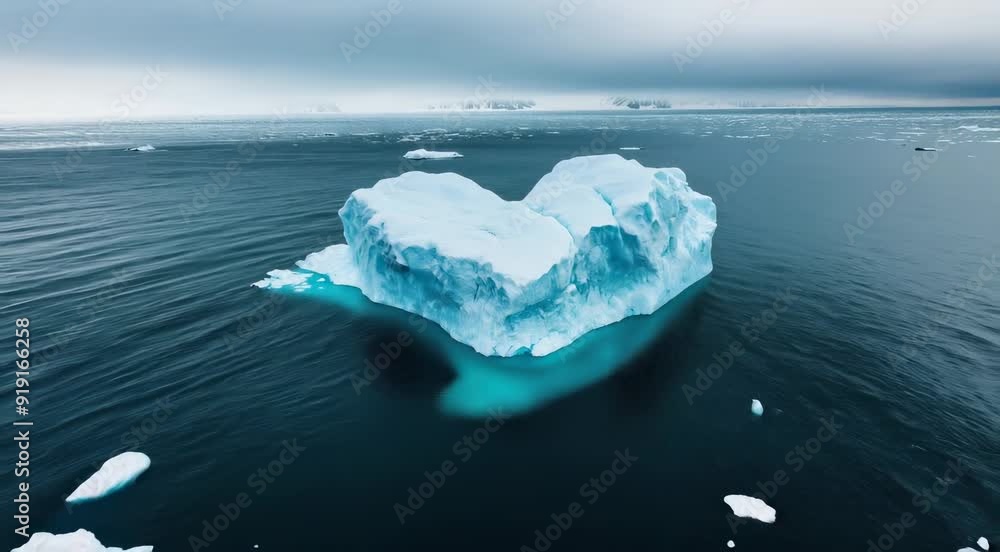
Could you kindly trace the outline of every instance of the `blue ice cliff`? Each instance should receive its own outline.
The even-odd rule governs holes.
[[[298,262],[299,271],[275,270],[254,285],[261,288],[302,287],[309,271],[325,275],[335,284],[358,287],[368,299],[415,313],[439,324],[453,338],[488,356],[547,355],[569,344],[587,332],[619,321],[629,316],[652,313],[712,270],[711,243],[716,224],[716,207],[710,198],[691,190],[680,168],[648,168],[614,154],[573,158],[559,163],[520,201],[507,201],[459,174],[411,172],[379,181],[373,187],[354,191],[340,210],[346,244],[331,246]]]

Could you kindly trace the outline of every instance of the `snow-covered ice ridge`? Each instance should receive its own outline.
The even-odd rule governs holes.
[[[711,198],[691,190],[680,168],[648,168],[614,154],[573,158],[559,163],[520,201],[507,201],[459,174],[412,172],[379,181],[371,188],[355,190],[339,212],[347,244],[333,245],[298,262],[299,268],[329,276],[333,283],[358,287],[370,300],[413,312],[437,323],[455,339],[485,355],[510,356],[521,354],[546,355],[564,347],[587,332],[634,315],[651,313],[712,271],[711,244],[716,225],[716,208]],[[271,278],[255,283],[259,287],[281,287]]]

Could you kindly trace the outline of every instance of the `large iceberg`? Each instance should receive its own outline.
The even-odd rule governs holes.
[[[124,452],[106,461],[97,472],[92,475],[66,498],[66,503],[75,503],[98,499],[115,492],[127,486],[142,474],[151,464],[150,458],[146,454],[135,452]]]
[[[14,548],[11,552],[153,552],[153,546],[139,546],[125,550],[115,547],[104,547],[92,532],[80,529],[72,533],[62,534],[57,535],[43,532],[33,533],[28,541],[18,548]]]
[[[648,168],[614,154],[573,158],[559,163],[520,201],[507,201],[459,174],[410,172],[353,192],[339,212],[347,244],[333,245],[298,262],[299,269],[326,275],[336,284],[358,287],[370,300],[413,312],[435,322],[457,340],[485,355],[510,356],[521,354],[546,355],[569,344],[586,332],[638,314],[649,314],[712,271],[711,243],[716,224],[716,207],[710,198],[691,190],[680,168]],[[255,284],[259,287],[280,288],[274,275]]]

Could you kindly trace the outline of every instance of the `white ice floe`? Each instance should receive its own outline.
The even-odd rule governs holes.
[[[967,125],[963,126],[957,127],[957,129],[966,130],[973,132],[1000,132],[1000,128],[986,127],[980,127],[977,125]]]
[[[774,523],[776,518],[776,511],[762,500],[756,498],[743,495],[728,495],[724,497],[724,502],[729,505],[735,515],[739,517],[753,518],[766,523]]]
[[[458,158],[463,157],[460,153],[454,152],[429,151],[425,149],[417,149],[419,150],[408,151],[404,156],[404,158],[412,160],[422,160],[445,159]]]
[[[97,472],[92,475],[66,498],[66,502],[73,503],[97,499],[117,491],[131,483],[151,465],[150,457],[142,453],[134,452],[125,452],[114,457],[105,462]]]
[[[619,150],[624,151],[637,151],[643,149],[640,147],[620,147]]]
[[[143,152],[148,152],[155,151],[156,148],[151,145],[147,144],[141,146],[129,148],[128,147],[127,151]]]
[[[729,548],[733,548],[735,547],[735,543],[733,540],[729,540],[727,543],[727,547]]]
[[[308,288],[307,282],[309,275],[304,273],[281,269],[276,269],[267,273],[268,278],[253,283],[252,286],[260,288],[272,288],[276,289],[288,286],[298,291]]]
[[[139,546],[127,549],[115,547],[106,547],[90,532],[79,528],[76,532],[56,535],[51,533],[39,532],[32,534],[30,539],[18,548],[14,548],[11,552],[153,552],[153,546]]]
[[[756,416],[762,416],[764,412],[764,407],[761,402],[757,399],[753,399],[751,405],[751,412]]]
[[[336,284],[358,287],[370,300],[402,309],[435,321],[453,337],[484,355],[509,356],[524,354],[543,356],[565,347],[585,333],[634,315],[650,314],[712,271],[711,244],[716,225],[716,206],[709,197],[692,190],[680,168],[649,168],[616,155],[600,155],[561,161],[520,201],[508,201],[459,174],[412,172],[379,181],[372,187],[354,191],[339,212],[347,244],[333,245],[298,262],[299,268],[324,275]],[[272,288],[284,287],[289,274],[271,272],[272,277],[254,285]]]
[[[361,276],[352,257],[350,248],[343,246],[332,246],[320,251],[309,254],[305,259],[297,263],[300,268],[315,272],[329,274],[336,274],[336,278],[330,277],[331,281],[339,285],[353,286],[354,287],[361,288]],[[271,281],[271,287],[280,288],[287,284],[276,283],[271,278],[263,282]]]
[[[987,550],[987,552],[990,548],[990,544],[988,540],[984,537],[980,537],[977,541],[978,546],[980,546],[983,550]]]

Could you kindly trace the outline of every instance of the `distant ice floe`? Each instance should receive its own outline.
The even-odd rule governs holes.
[[[18,548],[14,548],[11,552],[153,552],[153,546],[141,546],[125,549],[114,547],[106,547],[90,532],[79,528],[76,532],[57,535],[43,532],[34,533],[28,541]]]
[[[419,149],[417,150],[409,151],[404,156],[404,158],[414,160],[442,159],[459,158],[463,157],[460,153],[454,152],[447,152],[429,151],[425,149]]]
[[[774,523],[776,518],[776,511],[762,500],[744,495],[728,495],[724,497],[724,502],[729,505],[735,515],[739,517],[746,517],[755,519],[767,523]]]
[[[988,540],[984,537],[980,537],[977,541],[977,545],[980,546],[983,550],[987,550],[987,552],[990,548],[990,544]]]
[[[260,288],[270,288],[275,289],[288,286],[297,291],[302,291],[309,288],[307,283],[309,276],[308,274],[282,269],[276,269],[267,273],[268,278],[263,279],[252,284],[252,286]]]
[[[640,147],[620,147],[619,150],[624,151],[635,151],[642,150],[642,148]]]
[[[733,548],[735,547],[735,543],[733,540],[729,540],[727,543],[727,547],[729,548]]]
[[[956,130],[965,130],[973,132],[1000,132],[1000,128],[984,127],[980,127],[977,125],[967,125],[963,126],[959,126]]]
[[[105,462],[98,471],[91,476],[66,498],[66,503],[77,503],[97,499],[118,491],[132,482],[142,474],[151,464],[150,458],[146,454],[135,452],[125,452],[114,457]]]
[[[149,144],[136,147],[127,148],[127,151],[142,152],[150,152],[155,151],[156,148]]]
[[[764,412],[764,407],[761,402],[757,399],[753,399],[751,405],[751,412],[756,416],[762,416]]]

